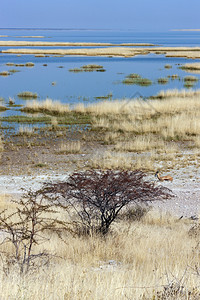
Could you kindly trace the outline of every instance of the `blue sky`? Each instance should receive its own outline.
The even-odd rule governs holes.
[[[139,31],[157,31],[168,30],[176,28],[180,29],[185,28],[200,28],[200,17],[199,19],[200,4],[200,0],[110,0],[24,0],[1,0],[0,7],[0,28],[20,27],[37,28],[75,28],[98,29],[133,29]]]

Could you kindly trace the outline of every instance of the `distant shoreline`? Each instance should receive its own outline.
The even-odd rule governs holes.
[[[110,46],[108,47],[115,46],[113,47],[119,46],[117,47],[126,46],[156,46],[156,45],[149,43],[125,43],[115,44],[111,43],[91,42],[51,42],[29,41],[0,41],[0,47],[2,46],[9,47],[7,46],[17,47],[21,46],[34,47],[32,46],[39,47],[37,46],[47,47],[64,46],[68,47],[75,46],[99,46],[97,47],[106,46]]]
[[[200,29],[173,29],[169,31],[180,31],[187,32],[187,31],[191,32],[200,31]]]

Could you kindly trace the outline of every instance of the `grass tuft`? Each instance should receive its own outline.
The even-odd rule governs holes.
[[[17,97],[18,96],[20,98],[29,99],[38,98],[38,97],[37,93],[33,93],[29,91],[23,91],[25,92],[18,93]]]
[[[148,86],[152,84],[152,81],[146,78],[142,78],[139,74],[132,73],[128,75],[127,75],[125,79],[121,82],[124,84],[129,85],[131,85]]]
[[[80,153],[81,149],[81,145],[80,141],[70,141],[67,143],[62,142],[59,148],[58,153],[59,154],[75,154]]]
[[[27,67],[33,67],[35,64],[31,62],[29,62],[24,65]]]

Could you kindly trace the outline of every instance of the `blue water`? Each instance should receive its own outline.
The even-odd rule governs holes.
[[[174,31],[162,32],[138,32],[130,31],[92,30],[27,30],[4,30],[0,29],[0,35],[8,35],[8,37],[0,37],[0,40],[28,40],[32,41],[36,40],[40,41],[57,42],[105,42],[117,44],[120,43],[151,43],[159,45],[168,46],[200,46],[200,32],[178,32]],[[44,36],[44,38],[19,38],[19,36]]]
[[[152,54],[145,56],[138,56],[131,58],[126,58],[114,57],[110,58],[104,57],[77,57],[73,56],[59,57],[42,57],[38,58],[33,55],[24,55],[20,56],[0,53],[0,72],[12,69],[16,69],[21,71],[6,77],[0,76],[0,97],[4,97],[4,105],[7,105],[9,97],[15,98],[15,103],[24,105],[28,100],[19,99],[17,94],[23,91],[30,91],[38,94],[40,100],[49,98],[73,105],[79,102],[89,103],[97,101],[95,97],[105,96],[111,93],[113,99],[120,99],[133,97],[137,93],[143,97],[147,97],[157,94],[160,90],[176,88],[181,89],[184,87],[183,77],[189,74],[179,69],[179,65],[191,61],[183,58],[167,58],[163,55],[156,55]],[[143,33],[128,31],[87,31],[53,30],[0,30],[0,35],[8,35],[8,37],[0,37],[0,40],[26,40],[31,41],[36,40],[40,41],[65,42],[98,42],[121,43],[151,43],[163,46],[200,46],[200,32],[185,32]],[[152,80],[152,86],[144,87],[133,85],[126,85],[122,83],[123,79],[130,73],[137,73],[143,77]],[[107,72],[90,72],[74,73],[68,71],[72,68],[78,68],[86,64],[101,64]],[[170,76],[177,73],[180,77],[180,80],[171,80],[165,85],[161,85],[156,82],[158,78]],[[31,68],[23,67],[6,66],[7,61],[17,64],[29,62],[33,62],[35,66]],[[13,109],[0,114],[3,115],[18,114],[19,112]],[[44,36],[44,38],[18,38],[16,36]],[[165,64],[173,65],[171,69],[164,69]],[[200,81],[193,88],[200,88]],[[53,87],[52,82],[57,82]],[[199,60],[192,60],[193,63]],[[46,68],[43,64],[47,64]],[[200,75],[196,75],[200,79]]]

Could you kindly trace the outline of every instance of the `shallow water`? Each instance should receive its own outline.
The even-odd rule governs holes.
[[[179,69],[179,64],[199,61],[182,58],[167,58],[162,55],[158,55],[150,54],[146,56],[138,56],[131,58],[126,58],[114,57],[110,58],[104,57],[79,57],[75,56],[57,57],[36,57],[33,55],[24,55],[20,56],[0,53],[0,71],[7,71],[11,69],[16,69],[21,71],[5,77],[0,76],[0,97],[4,98],[4,105],[8,103],[9,97],[15,98],[15,104],[23,105],[29,100],[25,100],[18,98],[17,94],[24,91],[30,91],[38,94],[40,101],[48,97],[66,103],[73,105],[80,102],[89,103],[100,101],[95,98],[112,94],[112,99],[116,99],[129,98],[137,96],[148,97],[156,94],[162,90],[177,88],[181,90],[184,86],[183,77],[190,74],[184,71]],[[0,35],[8,35],[7,38],[1,36],[0,40],[30,40],[61,42],[99,42],[122,43],[151,43],[166,46],[198,46],[200,41],[200,32],[178,32],[156,33],[145,33],[117,31],[84,31],[50,30],[0,30]],[[151,86],[126,85],[122,83],[126,76],[131,73],[136,73],[153,81]],[[72,68],[79,68],[86,64],[101,64],[107,72],[88,72],[74,73],[68,71]],[[164,85],[158,84],[157,79],[173,75],[174,74],[180,75],[180,79],[170,80]],[[7,61],[17,64],[24,64],[28,62],[34,62],[35,67],[26,67],[6,66]],[[2,116],[6,116],[21,113],[14,108],[0,114]],[[44,36],[44,38],[18,38],[15,36],[37,36]],[[173,65],[171,69],[163,68],[167,64]],[[194,85],[194,88],[200,88],[200,81]],[[194,75],[200,79],[200,74]],[[47,67],[42,65],[47,63]],[[53,81],[56,85],[51,85]]]
[[[117,44],[120,43],[151,43],[159,45],[168,46],[200,46],[200,32],[182,32],[178,31],[158,32],[135,32],[130,30],[128,31],[101,30],[41,30],[4,30],[0,29],[0,35],[8,35],[8,37],[0,37],[0,40],[16,40],[18,41],[23,40],[36,41],[59,42],[105,42]],[[43,38],[31,38],[19,37],[22,36],[43,36]]]

